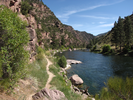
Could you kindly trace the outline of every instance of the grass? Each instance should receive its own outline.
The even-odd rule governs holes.
[[[55,61],[54,65],[51,65],[49,71],[50,69],[50,73],[51,72],[55,75],[57,76],[55,77],[54,77],[50,84],[55,87],[57,88],[55,89],[62,91],[65,95],[68,100],[82,100],[80,95],[79,95],[75,93],[71,90],[71,83],[69,80],[67,84],[66,84],[65,80],[62,75],[59,74],[60,68],[58,64],[57,63],[56,59],[51,57],[52,61]]]
[[[70,81],[67,86],[65,82],[65,81],[62,76],[58,75],[55,76],[57,77],[54,77],[51,83],[51,85],[57,86],[56,87],[57,89],[63,92],[68,100],[81,100],[81,96],[73,92],[70,87],[71,87]]]
[[[43,56],[43,59],[39,60],[37,60],[28,66],[28,73],[27,77],[30,78],[32,78],[34,81],[36,86],[37,84],[38,86],[41,90],[44,86],[45,88],[46,81],[47,83],[48,75],[46,71],[46,68],[47,62],[45,58]]]

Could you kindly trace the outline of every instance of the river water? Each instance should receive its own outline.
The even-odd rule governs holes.
[[[82,88],[86,88],[87,86],[91,87],[88,89],[88,91],[90,94],[94,94],[99,93],[100,90],[105,86],[104,83],[105,82],[107,82],[108,78],[111,77],[116,76],[123,77],[130,76],[128,77],[133,77],[133,57],[115,56],[108,56],[101,54],[94,53],[87,50],[82,51],[78,50],[80,51],[66,51],[58,55],[63,55],[68,59],[72,59],[82,61],[82,63],[80,64],[73,64],[71,68],[67,70],[67,74],[68,78],[72,76],[73,74],[77,74],[83,79],[84,83],[82,87]]]

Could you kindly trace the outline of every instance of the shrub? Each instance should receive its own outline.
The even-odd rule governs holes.
[[[59,60],[58,62],[59,66],[65,68],[67,63],[66,60],[65,56],[62,56]]]
[[[95,51],[97,48],[96,44],[95,46],[92,47],[91,51]]]
[[[51,53],[50,51],[46,51],[45,53],[48,57],[49,55],[50,57]]]
[[[27,51],[25,51],[24,46],[26,46],[27,45],[29,40],[29,36],[26,30],[26,23],[21,20],[17,15],[18,14],[14,13],[9,9],[4,6],[0,6],[0,40],[0,48],[1,64],[2,76],[3,80],[1,82],[0,86],[4,86],[4,88],[13,89],[13,88],[15,84],[18,80],[20,78],[24,77],[24,76],[26,72],[25,68],[29,57]],[[7,84],[9,85],[4,85]]]
[[[21,12],[23,15],[27,15],[32,8],[28,2],[24,1],[23,1],[21,5]]]
[[[132,100],[133,98],[133,94],[132,96],[133,92],[133,78],[126,78],[125,80],[121,78],[117,77],[113,77],[115,78],[109,78],[108,83],[107,81],[106,87],[102,89],[100,96],[96,96],[96,100]]]
[[[41,60],[45,57],[44,56],[43,57],[44,53],[43,49],[39,46],[37,48],[37,54],[36,58],[37,60]]]
[[[110,51],[111,50],[110,45],[104,45],[102,49],[102,53],[105,53]]]
[[[131,49],[131,47],[127,45],[125,45],[123,49],[123,50],[124,53],[128,53]]]

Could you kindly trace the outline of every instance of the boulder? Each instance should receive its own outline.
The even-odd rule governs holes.
[[[73,85],[79,85],[83,84],[83,80],[76,74],[70,77],[70,81],[71,81]]]
[[[77,60],[73,60],[67,59],[67,63],[68,65],[73,64],[79,64],[83,62]]]
[[[63,92],[62,92],[58,90],[53,90],[45,88],[44,89],[32,96],[33,100],[39,100],[37,99],[42,100],[67,100]]]

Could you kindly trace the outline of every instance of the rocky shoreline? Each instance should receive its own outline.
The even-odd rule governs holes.
[[[71,83],[71,87],[72,91],[80,95],[84,98],[86,99],[89,98],[92,100],[95,100],[95,98],[92,98],[90,94],[88,92],[88,88],[90,87],[88,87],[84,89],[82,89],[82,90],[75,86],[75,85],[79,84],[83,84],[83,80],[77,75],[75,74],[68,79],[67,75],[66,77],[66,73],[67,73],[65,68],[61,68],[61,69],[60,73],[64,73],[64,75],[63,76],[66,83],[67,84],[69,80]],[[76,77],[75,78],[75,76],[76,76]],[[76,83],[78,84],[75,84]]]
[[[66,64],[65,70],[69,69],[70,67],[71,69],[71,64],[79,64],[83,62],[76,60],[67,59],[67,66]]]
[[[82,84],[83,84],[83,80],[77,75],[76,74],[72,75],[68,80],[68,77],[66,75],[67,71],[66,70],[70,68],[71,68],[71,64],[79,64],[83,62],[77,60],[67,59],[67,63],[66,68],[61,68],[61,72],[60,73],[64,72],[62,73],[66,74],[62,76],[64,77],[66,84],[70,79],[71,85],[71,87],[72,91],[73,91],[78,94],[83,96],[83,98],[88,98],[88,96],[91,100],[95,100],[95,99],[91,97],[91,96],[88,92],[88,88],[90,87],[85,88],[87,89],[82,89],[82,90],[75,86],[75,85]]]

